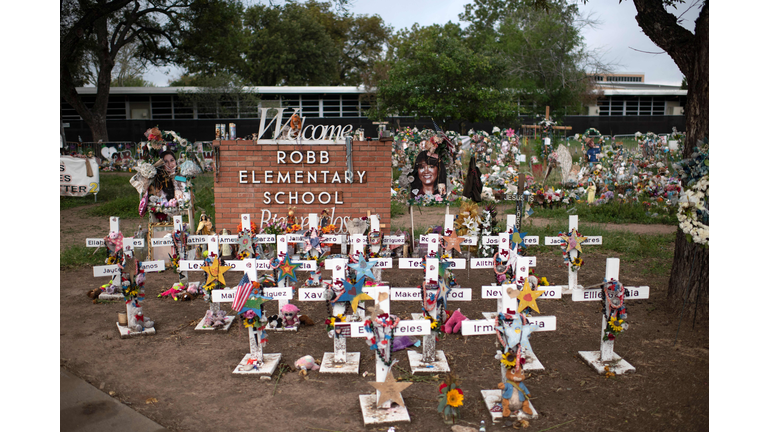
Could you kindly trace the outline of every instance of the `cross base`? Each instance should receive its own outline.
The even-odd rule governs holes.
[[[267,354],[262,354],[263,361],[262,365],[249,370],[242,370],[251,358],[251,353],[245,355],[237,367],[233,370],[232,374],[244,375],[248,375],[271,376],[274,372],[281,358],[281,353]]]
[[[562,295],[572,295],[576,290],[583,291],[584,289],[585,288],[581,285],[576,285],[575,289],[570,289],[569,285],[556,285],[555,286],[560,286]],[[548,288],[546,287],[542,288],[540,285],[539,290]]]
[[[361,409],[365,425],[376,424],[396,423],[401,422],[410,422],[410,417],[407,408],[393,403],[389,409],[380,409],[376,407],[377,395],[375,394],[359,395]]]
[[[110,294],[103,292],[98,296],[98,300],[109,301],[125,300],[125,297],[120,293]]]
[[[446,373],[451,371],[445,355],[442,350],[437,350],[435,353],[435,361],[430,363],[422,363],[423,354],[412,350],[407,351],[412,373],[414,374],[419,373]]]
[[[503,411],[501,403],[502,397],[502,391],[498,389],[494,390],[480,390],[487,408],[491,416],[493,423],[497,423],[502,421],[506,418],[502,417]],[[516,418],[518,420],[530,420],[538,418],[538,413],[529,400],[529,405],[532,411],[531,415],[525,413],[521,410],[514,412],[507,418],[510,419]]]
[[[234,316],[228,316],[225,318],[225,322],[224,326],[218,329],[208,326],[203,325],[204,318],[199,322],[195,329],[195,330],[210,331],[214,330],[227,331],[231,326],[234,321]]]
[[[122,326],[118,323],[116,323],[121,337],[123,339],[141,335],[152,335],[156,334],[155,328],[147,328],[140,332],[133,331],[127,326]]]
[[[326,352],[324,354],[320,369],[320,373],[345,374],[359,374],[360,354],[359,352],[346,352],[346,361],[343,363],[338,363],[334,362],[335,353],[331,352]]]
[[[605,362],[601,360],[601,351],[579,351],[579,355],[601,375],[606,373],[605,367],[608,366],[611,373],[618,375],[637,372],[635,368],[625,360],[615,353],[613,353],[613,357],[611,361]]]

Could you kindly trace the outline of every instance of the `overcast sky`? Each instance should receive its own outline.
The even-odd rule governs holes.
[[[671,58],[653,43],[640,29],[635,19],[636,11],[632,1],[606,0],[592,0],[585,5],[578,3],[583,15],[590,14],[602,23],[596,28],[583,30],[583,35],[589,50],[599,50],[603,62],[612,64],[615,72],[628,72],[645,73],[645,83],[680,85],[683,76]],[[449,21],[459,23],[458,17],[470,0],[389,0],[385,2],[378,0],[352,0],[351,13],[371,15],[378,14],[388,24],[396,29],[409,28],[415,23],[424,26],[435,24],[444,24]],[[692,31],[694,22],[700,11],[701,0],[687,0],[687,4],[678,5],[676,10],[670,10],[682,20],[682,25]],[[165,86],[173,78],[179,75],[180,71],[175,68],[165,68],[147,73],[144,77],[159,86]],[[691,4],[695,5],[685,12]]]

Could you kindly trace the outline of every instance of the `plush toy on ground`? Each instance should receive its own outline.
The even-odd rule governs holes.
[[[443,327],[443,331],[448,334],[452,333],[457,334],[461,332],[461,322],[468,319],[468,318],[461,313],[460,309],[456,309],[452,314],[451,312],[449,319],[445,323]]]
[[[299,370],[299,374],[306,377],[308,370],[313,370],[315,371],[320,369],[320,366],[316,362],[312,356],[307,355],[302,357],[295,362],[295,368]]]
[[[503,410],[502,417],[509,417],[512,413],[516,413],[520,410],[527,414],[532,415],[533,413],[530,407],[529,400],[529,391],[523,382],[525,377],[522,367],[515,367],[512,369],[508,369],[506,373],[506,382],[498,384],[498,388],[502,390],[502,406]]]
[[[284,327],[298,327],[299,323],[299,309],[295,305],[288,303],[283,306],[280,310],[280,315],[282,319]]]

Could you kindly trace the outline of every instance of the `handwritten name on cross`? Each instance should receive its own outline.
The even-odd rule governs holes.
[[[580,252],[581,246],[588,245],[602,245],[602,236],[585,236],[582,238],[574,239],[577,243],[575,247],[567,246],[566,252],[568,259],[568,286],[563,288],[563,293],[567,295],[578,289],[584,289],[578,283],[578,271],[573,271],[573,262]],[[578,215],[569,215],[569,224],[568,235],[573,237],[574,230],[578,231]],[[559,236],[555,237],[545,237],[545,246],[563,246],[564,242],[562,237]]]
[[[598,373],[603,374],[607,372],[606,367],[608,367],[609,371],[618,375],[629,372],[635,372],[635,368],[613,351],[615,340],[605,340],[604,337],[608,321],[603,313],[600,344],[601,348],[600,351],[579,351],[579,355],[593,367]],[[603,287],[593,289],[586,289],[574,291],[572,297],[572,301],[598,301],[603,299],[604,296]],[[624,287],[625,293],[623,300],[637,300],[649,298],[650,290],[649,286],[642,286],[638,287]],[[607,258],[606,265],[605,281],[619,281],[619,276],[620,260],[617,258]]]

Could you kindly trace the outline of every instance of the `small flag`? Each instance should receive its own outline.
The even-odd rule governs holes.
[[[238,284],[236,288],[235,298],[232,304],[232,310],[236,312],[240,311],[246,302],[253,288],[253,285],[249,279],[248,275],[246,273]]]

